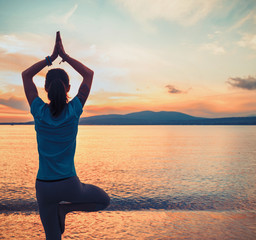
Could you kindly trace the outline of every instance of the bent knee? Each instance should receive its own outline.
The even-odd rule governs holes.
[[[110,198],[106,192],[105,202],[104,200],[104,202],[105,208],[109,206],[110,204]]]
[[[90,192],[91,196],[93,197],[94,201],[100,204],[105,207],[102,209],[104,209],[110,205],[110,198],[108,194],[102,189],[96,186],[88,184],[87,186],[89,186],[91,191]]]
[[[106,192],[104,190],[104,195],[102,196],[100,200],[100,204],[102,204],[103,205],[103,209],[107,208],[110,204],[110,198]]]

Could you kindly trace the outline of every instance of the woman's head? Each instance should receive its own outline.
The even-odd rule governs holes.
[[[50,107],[51,114],[55,117],[56,117],[61,113],[65,106],[68,101],[68,97],[67,92],[68,92],[70,88],[69,81],[69,77],[67,73],[62,69],[56,68],[58,69],[53,69],[49,70],[46,76],[45,86],[45,90],[46,90],[48,94],[48,98],[50,101],[49,107]]]

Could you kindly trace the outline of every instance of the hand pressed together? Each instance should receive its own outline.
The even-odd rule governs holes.
[[[54,61],[59,55],[63,60],[64,61],[67,56],[67,55],[64,49],[61,38],[59,30],[56,34],[56,39],[54,48],[53,52],[51,56],[51,60]]]

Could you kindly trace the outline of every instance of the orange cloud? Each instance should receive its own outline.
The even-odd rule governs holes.
[[[42,59],[39,59],[33,56],[23,54],[19,53],[8,53],[5,51],[0,49],[0,70],[7,71],[18,72],[22,73],[21,72]],[[47,72],[45,69],[38,73],[38,75],[43,76],[45,76]]]
[[[14,109],[10,107],[2,105],[0,105],[0,121],[1,123],[6,122],[23,122],[32,121],[33,119],[32,115],[28,112],[30,111],[25,111]]]
[[[194,116],[205,117],[224,117],[237,116],[241,116],[256,115],[256,93],[250,92],[252,93],[237,92],[232,94],[225,94],[215,95],[203,97],[195,97],[192,99],[187,99],[187,101],[178,101],[174,103],[166,104],[161,104],[159,108],[164,109],[167,111],[180,111]]]
[[[28,111],[29,109],[27,101],[23,98],[18,98],[13,96],[7,99],[1,98],[0,99],[0,104],[11,107],[12,108],[21,110]]]

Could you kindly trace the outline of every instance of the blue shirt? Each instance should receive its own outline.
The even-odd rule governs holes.
[[[35,124],[35,128],[37,135],[37,141],[39,157],[39,168],[37,178],[43,180],[55,180],[73,176],[77,175],[76,174],[74,163],[74,158],[76,146],[76,139],[78,128],[78,124],[80,116],[83,111],[81,102],[77,96],[67,104],[60,115],[56,118],[52,116],[48,104],[44,103],[40,97],[36,97],[31,104],[31,112],[34,118]]]

